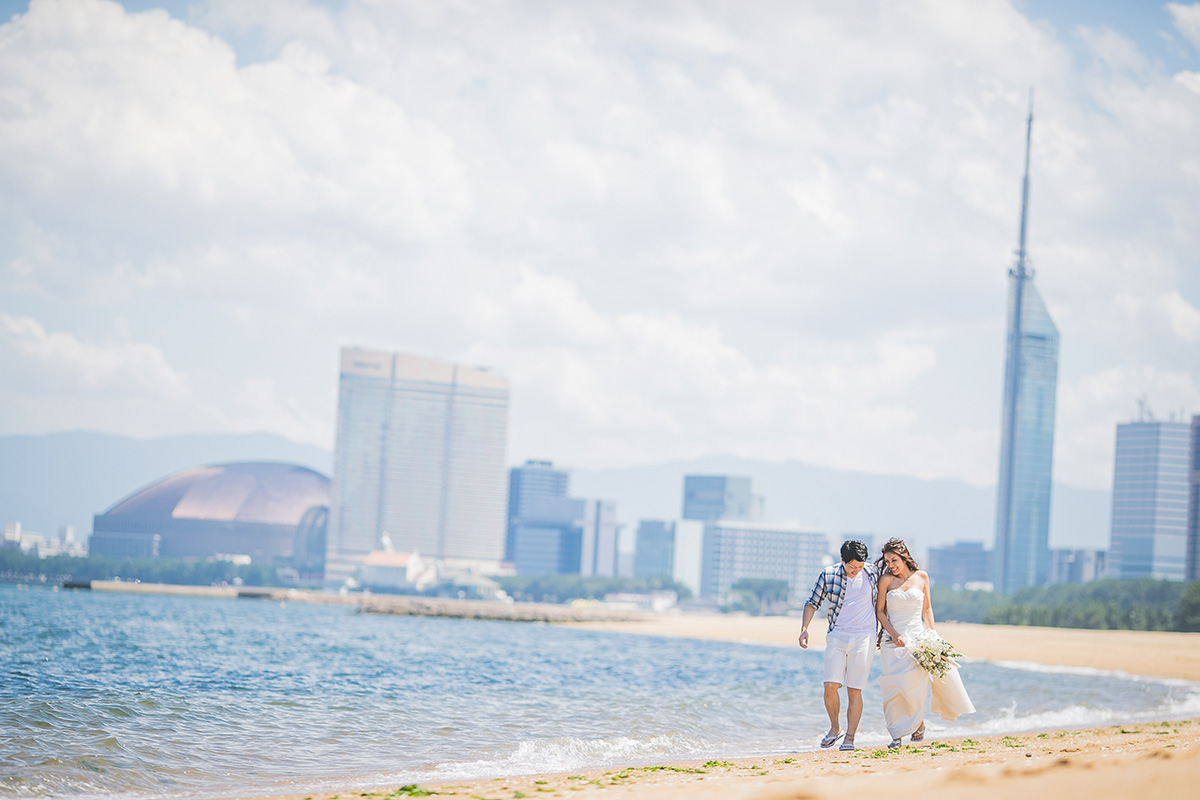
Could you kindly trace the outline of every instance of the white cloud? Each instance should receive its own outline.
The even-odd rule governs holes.
[[[224,417],[223,421],[227,429],[242,432],[267,432],[276,433],[296,441],[327,447],[333,436],[331,419],[316,419],[306,405],[294,397],[285,397],[280,395],[279,389],[273,379],[261,378],[245,378],[230,409],[221,413]]]
[[[576,286],[525,267],[515,302],[499,302],[485,314],[490,326],[477,344],[461,356],[467,363],[498,363],[514,385],[514,421],[522,452],[550,452],[564,435],[579,443],[574,452],[586,454],[588,466],[646,463],[661,458],[684,458],[715,452],[779,459],[799,457],[843,467],[882,471],[900,469],[916,449],[927,459],[921,471],[934,476],[955,460],[954,454],[913,428],[918,415],[902,401],[912,384],[936,366],[935,350],[902,334],[858,342],[811,341],[799,343],[777,361],[759,362],[728,342],[717,327],[684,320],[676,316],[635,313],[602,314],[584,299]],[[543,326],[531,335],[529,324]],[[971,479],[987,480],[973,471]]]
[[[1167,3],[1165,7],[1170,14],[1177,30],[1190,42],[1200,50],[1200,3],[1187,4],[1179,3]]]
[[[1200,311],[1185,300],[1178,291],[1171,291],[1160,296],[1158,300],[1158,307],[1165,316],[1171,329],[1180,339],[1189,344],[1200,342]]]
[[[56,210],[86,230],[114,220],[131,244],[138,245],[139,231],[125,215],[129,206],[150,208],[187,238],[214,236],[213,221],[270,229],[282,220],[364,227],[374,235],[419,240],[440,236],[470,204],[470,195],[449,139],[428,122],[413,118],[402,106],[357,83],[328,73],[329,58],[304,41],[287,44],[277,60],[239,67],[229,44],[158,11],[127,15],[117,4],[98,0],[35,0],[27,13],[4,26],[5,47],[0,52],[0,86],[10,112],[0,117],[0,173],[33,205],[76,194],[79,200]],[[188,217],[201,223],[194,232],[181,222]]]
[[[785,190],[799,209],[815,218],[822,226],[837,237],[844,238],[854,233],[854,221],[839,209],[833,177],[828,165],[819,161],[815,166],[815,175],[811,180],[785,183]]]
[[[186,401],[192,395],[187,378],[169,365],[160,349],[154,345],[136,342],[109,342],[100,344],[84,341],[66,332],[48,332],[42,324],[32,318],[0,313],[0,332],[3,343],[22,357],[75,382],[80,390],[94,390],[99,388],[126,387],[174,402]]]
[[[1028,87],[1037,86],[1029,244],[1040,290],[1063,332],[1057,477],[1104,487],[1102,442],[1131,401],[1106,391],[1141,382],[1154,402],[1200,407],[1194,266],[1200,210],[1196,162],[1200,99],[1189,73],[1167,75],[1120,32],[1080,31],[1085,59],[1009,2],[820,4],[560,5],[551,15],[526,4],[406,3],[209,0],[180,21],[161,11],[134,14],[102,0],[33,0],[29,12],[0,28],[0,235],[0,296],[20,332],[4,328],[7,357],[31,366],[35,349],[66,375],[71,351],[117,358],[96,381],[190,386],[191,401],[103,407],[109,430],[248,429],[256,426],[331,445],[337,345],[360,344],[501,367],[514,382],[512,460],[541,456],[582,467],[723,452],[990,483],[996,471],[1006,269],[1016,244]],[[1,398],[0,415],[13,430],[100,418],[94,396],[56,397],[47,367]],[[1198,6],[1171,5],[1174,21],[1186,33]],[[133,332],[99,342],[119,316]]]

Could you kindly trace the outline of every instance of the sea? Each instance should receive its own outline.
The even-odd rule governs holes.
[[[779,756],[813,750],[828,724],[821,699],[822,653],[793,647],[654,637],[539,624],[366,614],[341,605],[57,590],[53,587],[0,584],[0,798],[215,798],[307,793],[706,759]],[[929,720],[931,739],[1188,718],[1200,715],[1200,684],[1098,671],[966,660],[960,672],[978,711],[953,723]],[[860,747],[886,746],[876,660],[857,741]]]

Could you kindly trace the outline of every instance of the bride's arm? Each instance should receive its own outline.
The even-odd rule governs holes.
[[[891,583],[891,575],[885,575],[879,579],[877,588],[876,611],[876,617],[893,642],[900,647],[904,646],[903,640],[888,620],[886,608],[886,599],[888,588]]]
[[[921,573],[924,579],[923,584],[923,594],[924,594],[922,615],[927,629],[934,630],[935,626],[934,616],[931,603],[930,583],[928,574],[923,571]]]

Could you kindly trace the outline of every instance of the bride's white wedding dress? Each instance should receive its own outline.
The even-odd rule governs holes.
[[[907,650],[887,640],[882,645],[882,673],[880,680],[886,725],[894,740],[918,731],[923,724],[926,698],[932,689],[931,712],[951,722],[962,714],[973,713],[975,709],[963,685],[957,667],[952,667],[943,678],[934,677],[921,668]],[[907,590],[894,589],[887,592],[886,603],[888,620],[905,642],[925,629],[922,613],[925,594],[920,587]]]

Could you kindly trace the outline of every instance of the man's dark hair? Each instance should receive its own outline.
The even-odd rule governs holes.
[[[852,561],[859,561],[866,562],[868,558],[869,554],[867,546],[862,542],[855,540],[848,540],[842,544],[840,551],[843,563],[848,563]]]

